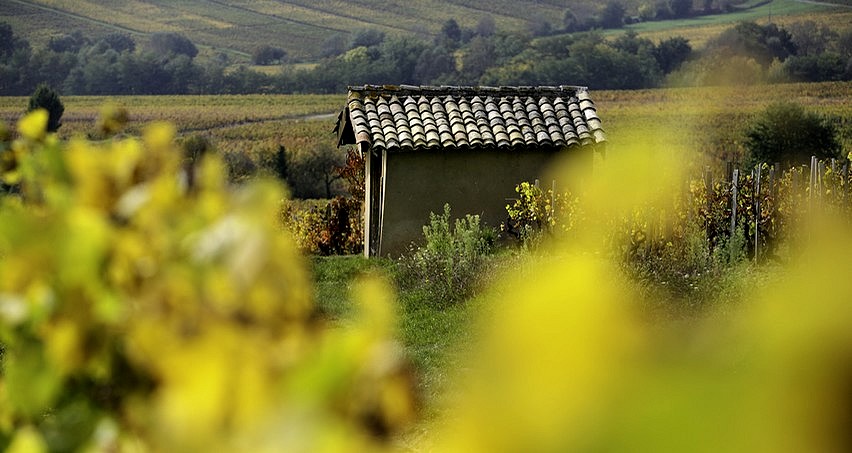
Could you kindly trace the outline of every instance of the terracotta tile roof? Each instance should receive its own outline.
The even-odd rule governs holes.
[[[350,86],[347,105],[338,119],[339,145],[367,142],[375,149],[404,151],[439,148],[464,148],[493,147],[504,148],[581,146],[605,142],[606,138],[594,104],[586,88],[573,86],[543,87],[486,87],[376,86]]]

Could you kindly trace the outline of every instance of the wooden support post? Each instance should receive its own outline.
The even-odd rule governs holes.
[[[808,203],[809,213],[813,214],[814,196],[816,176],[816,157],[811,155],[810,166],[809,179],[808,192]]]
[[[732,173],[732,177],[731,181],[732,187],[732,202],[731,209],[732,213],[731,218],[731,225],[730,229],[731,237],[735,236],[736,228],[737,200],[738,191],[738,187],[739,169],[735,168]]]
[[[713,189],[712,176],[711,171],[709,166],[706,166],[704,173],[704,181],[706,201],[706,206],[708,214],[712,211],[712,201]]]
[[[760,208],[760,196],[761,178],[762,164],[758,164],[756,170],[756,176],[754,180],[754,191],[755,213],[754,249],[754,261],[758,262],[759,246],[759,231],[761,215]]]

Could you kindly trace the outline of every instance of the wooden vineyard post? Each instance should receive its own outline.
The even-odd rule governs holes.
[[[756,170],[756,175],[753,180],[754,182],[754,191],[755,217],[754,244],[754,261],[758,262],[759,233],[760,217],[760,190],[761,178],[762,164],[758,164]]]
[[[776,201],[774,205],[777,209],[778,204],[777,200],[779,192],[780,180],[782,179],[783,175],[781,171],[781,167],[779,162],[776,162],[772,168],[774,175],[772,185],[772,198]]]
[[[713,190],[712,179],[711,171],[709,166],[706,166],[704,174],[704,180],[706,199],[707,208],[708,216],[712,209],[712,205],[711,196]]]
[[[731,208],[732,212],[731,219],[731,237],[735,236],[736,228],[737,201],[738,188],[737,186],[739,175],[739,169],[734,168],[732,175],[732,202]]]
[[[823,198],[825,181],[824,177],[826,168],[824,162],[820,161],[817,161],[816,187],[817,193],[817,208],[822,209],[824,202]]]
[[[808,193],[808,205],[809,215],[812,215],[813,211],[815,183],[816,175],[816,157],[811,155],[810,166],[809,180]]]

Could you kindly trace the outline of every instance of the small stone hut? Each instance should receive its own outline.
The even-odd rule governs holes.
[[[366,191],[364,208],[365,256],[400,255],[411,242],[422,240],[422,226],[428,222],[430,212],[441,213],[445,203],[449,203],[455,215],[478,214],[484,223],[497,228],[506,218],[506,203],[515,195],[514,188],[518,183],[543,178],[548,167],[557,156],[567,152],[587,156],[590,167],[593,151],[603,152],[606,139],[595,105],[585,87],[570,86],[519,87],[379,86],[349,87],[347,103],[337,121],[338,145],[356,145],[366,160]]]

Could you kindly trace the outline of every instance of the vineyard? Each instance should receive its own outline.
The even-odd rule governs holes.
[[[627,91],[596,91],[594,95],[615,149],[634,140],[636,131],[665,131],[665,135],[682,141],[684,148],[696,153],[691,158],[702,165],[709,164],[718,169],[727,161],[738,161],[743,155],[742,133],[754,114],[772,102],[782,99],[802,105],[809,110],[826,116],[839,128],[841,142],[848,153],[852,148],[852,82],[829,82],[814,84],[793,84],[741,87],[676,88]],[[126,107],[130,116],[129,135],[138,134],[143,126],[152,121],[168,121],[177,125],[179,135],[201,134],[210,138],[220,152],[244,152],[256,161],[283,144],[290,153],[305,152],[313,147],[333,145],[335,140],[332,131],[337,114],[344,105],[345,96],[336,95],[165,96],[125,97],[65,97],[66,111],[59,134],[62,138],[83,134],[97,139],[95,119],[102,105],[108,103]],[[0,97],[0,121],[13,124],[26,108],[26,97]]]
[[[585,17],[599,13],[602,4],[586,0],[569,2],[495,1],[486,4],[464,0],[446,1],[429,0],[412,4],[386,0],[355,3],[330,0],[273,2],[259,1],[230,4],[223,2],[184,1],[180,3],[127,1],[106,5],[93,1],[15,0],[0,3],[0,20],[18,22],[21,32],[33,43],[43,45],[58,30],[79,30],[92,37],[112,32],[127,33],[144,44],[152,33],[184,31],[208,58],[221,51],[244,62],[259,42],[277,46],[286,45],[287,52],[297,60],[314,59],[321,53],[323,43],[332,35],[347,37],[368,28],[394,35],[413,35],[430,38],[438,34],[443,23],[453,18],[463,27],[473,28],[483,15],[490,15],[499,29],[515,33],[527,32],[532,24],[547,23],[550,29],[559,29],[567,6],[578,16]],[[767,21],[771,19],[780,24],[795,20],[812,19],[838,30],[850,22],[851,11],[792,0],[776,0],[772,2],[745,2],[754,7],[724,14],[681,20],[652,21],[629,26],[644,36],[656,41],[672,36],[686,36],[697,48],[728,25],[744,20]],[[646,2],[622,1],[628,16],[635,16]]]

